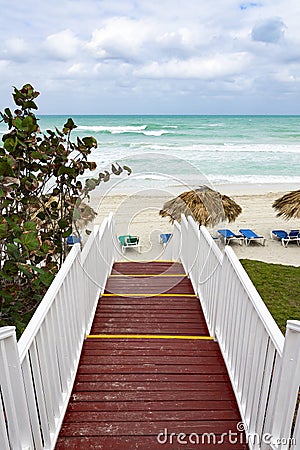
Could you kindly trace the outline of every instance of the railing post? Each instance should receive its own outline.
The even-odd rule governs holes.
[[[286,333],[283,351],[280,376],[278,386],[276,400],[274,407],[273,423],[271,433],[274,444],[271,448],[281,450],[288,449],[292,437],[291,433],[298,397],[300,381],[300,321],[294,320],[287,321]],[[298,417],[300,413],[298,409]]]
[[[181,230],[182,242],[181,261],[182,263],[185,271],[188,276],[190,275],[189,272],[190,267],[189,264],[190,264],[189,257],[190,249],[189,249],[188,228],[188,222],[184,214],[181,214]]]
[[[10,448],[17,450],[30,450],[34,448],[33,443],[28,409],[18,350],[15,329],[12,325],[0,328],[0,403],[1,401],[1,395],[4,408],[4,415],[6,419],[6,423]]]
[[[182,239],[181,231],[181,227],[178,222],[175,221],[174,224],[173,235],[172,237],[167,244],[164,250],[162,257],[162,259],[176,261],[180,260],[181,255]]]

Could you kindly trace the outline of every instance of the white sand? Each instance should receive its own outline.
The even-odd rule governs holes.
[[[243,209],[242,213],[233,224],[221,223],[213,230],[209,230],[212,234],[217,235],[216,230],[220,228],[228,228],[235,232],[242,228],[250,228],[258,234],[265,236],[266,240],[265,247],[253,242],[248,246],[241,246],[234,242],[230,244],[239,258],[254,259],[272,263],[277,263],[300,266],[300,247],[293,243],[284,248],[279,241],[270,239],[270,230],[275,229],[282,229],[287,230],[300,228],[300,221],[295,219],[287,221],[277,218],[272,205],[275,199],[295,188],[281,185],[273,186],[263,185],[259,186],[222,186],[216,187],[219,191],[232,197]],[[168,194],[164,196],[149,192],[144,195],[131,193],[106,195],[101,198],[96,195],[92,197],[91,205],[98,212],[95,224],[101,223],[103,219],[111,211],[115,213],[116,235],[131,234],[140,236],[142,247],[141,255],[134,249],[126,250],[125,258],[132,260],[146,260],[158,258],[162,252],[162,247],[159,243],[159,234],[173,231],[173,227],[166,218],[161,218],[158,213],[165,201],[171,198]],[[223,243],[219,243],[221,249],[225,247]]]

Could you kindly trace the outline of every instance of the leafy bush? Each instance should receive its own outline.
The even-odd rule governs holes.
[[[81,217],[81,212],[86,206],[83,201],[96,186],[103,181],[108,181],[112,173],[118,176],[125,168],[130,174],[130,168],[112,164],[111,172],[99,173],[96,178],[88,179],[83,186],[80,177],[87,171],[94,171],[97,163],[87,160],[92,150],[98,146],[95,137],[77,138],[74,143],[71,139],[71,133],[77,127],[72,119],[68,119],[62,129],[48,130],[44,133],[40,131],[37,118],[33,111],[38,109],[35,100],[39,94],[29,83],[20,89],[14,88],[13,96],[17,109],[12,113],[8,107],[1,113],[1,117],[8,127],[8,132],[2,136],[3,145],[0,149],[0,249],[1,254],[0,271],[0,325],[15,324],[19,333],[23,330],[30,317],[59,269],[66,255],[65,238],[78,230],[76,220]]]

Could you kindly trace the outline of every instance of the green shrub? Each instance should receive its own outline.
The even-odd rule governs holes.
[[[13,113],[8,107],[1,114],[2,121],[7,124],[8,130],[2,137],[3,145],[0,149],[0,248],[1,255],[0,270],[0,325],[15,324],[20,334],[55,276],[66,256],[65,238],[72,233],[78,234],[77,219],[80,219],[84,200],[89,197],[89,193],[103,181],[108,181],[112,173],[118,176],[125,168],[130,174],[130,168],[112,164],[111,172],[106,171],[82,184],[80,176],[97,168],[95,163],[87,160],[93,149],[97,147],[97,140],[93,137],[77,138],[74,143],[71,139],[71,133],[77,127],[72,119],[68,119],[62,129],[48,130],[43,134],[39,128],[38,120],[33,111],[38,109],[35,100],[39,95],[29,83],[20,89],[14,88],[13,96],[16,108]]]

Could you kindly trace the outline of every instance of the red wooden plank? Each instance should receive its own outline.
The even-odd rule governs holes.
[[[74,386],[73,392],[88,391],[109,391],[113,390],[114,392],[119,391],[134,391],[140,389],[140,390],[151,391],[188,390],[214,390],[216,391],[229,389],[228,382],[219,382],[199,383],[181,381],[172,383],[172,385],[168,382],[122,382],[118,381],[112,382],[93,382],[77,382]]]
[[[91,349],[84,349],[81,356],[99,356],[103,357],[108,356],[139,356],[140,354],[144,356],[173,356],[178,355],[178,348],[172,349],[145,349],[147,348],[139,349],[102,349],[93,348]],[[213,356],[217,357],[220,354],[216,351],[198,350],[198,351],[186,349],[187,350],[181,351],[181,356],[198,356],[202,357],[209,356]]]
[[[186,375],[174,374],[156,374],[152,373],[148,374],[137,374],[133,373],[127,374],[118,373],[112,374],[103,374],[93,373],[91,374],[80,374],[76,376],[76,381],[81,382],[96,382],[100,381],[103,382],[107,381],[116,382],[123,382],[125,381],[130,382],[134,381],[143,382],[147,382],[151,381],[156,382],[166,382],[170,383],[181,381],[187,381],[195,383],[222,382],[229,382],[228,375],[222,374],[190,374]]]
[[[87,436],[89,437],[78,437],[74,438],[70,437],[63,438],[59,438],[58,442],[56,446],[56,450],[134,450],[177,450],[180,448],[185,448],[188,450],[195,448],[201,448],[204,450],[247,450],[248,446],[239,442],[236,443],[228,442],[228,438],[224,438],[224,443],[219,445],[213,442],[207,444],[208,438],[203,437],[204,444],[198,444],[194,439],[195,444],[188,446],[184,444],[180,446],[177,442],[176,437],[173,436],[172,443],[169,442],[162,444],[157,441],[157,437],[149,436],[124,436],[120,437],[114,436],[102,436],[100,441],[98,437]],[[162,434],[161,442],[164,438]],[[220,436],[218,439],[221,440]]]
[[[181,421],[177,422],[169,421],[159,421],[155,422],[151,421],[144,422],[141,417],[141,421],[133,422],[128,421],[126,422],[92,422],[66,423],[64,422],[61,430],[63,435],[72,436],[108,436],[124,436],[133,435],[137,436],[150,435],[156,436],[165,429],[168,429],[176,433],[211,433],[215,433],[220,435],[229,431],[230,430],[237,430],[237,420],[199,421]]]
[[[188,373],[201,374],[205,373],[216,374],[220,374],[227,373],[226,368],[222,365],[217,366],[215,365],[189,365],[181,366],[176,364],[174,365],[165,365],[162,360],[160,364],[146,364],[142,366],[137,364],[136,365],[132,364],[120,365],[122,364],[113,364],[109,365],[104,363],[100,365],[92,364],[85,365],[81,363],[78,369],[78,373],[147,373],[161,373],[165,374],[170,373],[176,374],[177,373]]]
[[[112,270],[112,274],[125,274],[123,275],[130,274],[185,274],[184,270],[181,264],[176,262],[168,263],[163,263],[159,262],[153,263],[144,263],[142,264],[138,262],[128,262],[124,263],[115,263]]]
[[[238,422],[240,415],[236,412],[234,413],[229,410],[213,410],[174,411],[144,411],[142,419],[144,421],[173,421],[171,422],[180,421],[220,421],[236,419]],[[107,411],[103,412],[101,411],[93,412],[89,411],[81,412],[68,411],[65,416],[64,423],[81,422],[127,422],[138,421],[141,419],[141,415],[140,411],[115,411],[111,412]]]
[[[156,309],[157,312],[156,317],[151,320],[151,323],[159,322],[163,319],[170,323],[192,323],[196,324],[204,322],[201,317],[197,317],[197,310],[193,317],[181,317],[181,311],[177,314],[169,315],[170,311],[164,309],[158,310]],[[142,321],[146,322],[150,322],[147,313],[146,309],[141,309],[138,316],[137,312],[133,318],[130,313],[130,315],[123,312],[123,317],[112,317],[107,314],[105,316],[101,314],[102,310],[99,310],[99,314],[95,321],[97,322],[101,322],[118,323],[124,321],[135,323],[141,322]]]
[[[161,274],[154,275],[152,274],[149,276],[142,274],[138,274],[136,277],[135,274],[127,275],[123,275],[119,274],[118,276],[113,276],[109,277],[108,285],[112,283],[119,283],[123,285],[131,285],[140,284],[148,286],[152,283],[156,282],[161,285],[177,284],[183,282],[189,286],[190,286],[190,281],[188,277],[184,274],[170,274],[170,277],[166,274],[161,275]]]
[[[182,355],[174,356],[164,356],[163,358],[160,356],[156,357],[152,356],[115,356],[111,357],[109,356],[105,357],[105,359],[100,356],[83,356],[81,360],[81,364],[94,365],[99,365],[103,364],[108,365],[116,364],[125,365],[131,365],[135,364],[144,365],[186,365],[184,366],[193,365],[211,365],[215,365],[219,366],[224,364],[220,354],[217,358],[214,356],[203,357],[199,357],[181,356]]]
[[[155,293],[158,294],[171,293],[194,294],[193,288],[189,279],[180,277],[139,277],[135,278],[131,277],[115,277],[113,278],[109,278],[105,289],[105,293],[111,293],[115,294],[122,293],[135,294],[133,293],[151,294]]]
[[[68,411],[148,411],[182,411],[203,410],[205,411],[209,408],[213,410],[229,410],[238,413],[238,409],[235,400],[209,400],[209,404],[207,400],[174,400],[172,401],[113,401],[109,402],[105,401],[71,401],[68,406]]]
[[[223,390],[219,392],[218,391],[204,390],[195,390],[191,389],[190,391],[166,391],[162,392],[156,391],[150,391],[146,392],[142,391],[118,391],[114,392],[102,391],[95,392],[87,391],[73,393],[71,397],[71,401],[82,402],[102,402],[104,401],[109,402],[140,401],[144,402],[155,401],[189,401],[192,399],[196,401],[206,401],[208,410],[211,401],[229,401],[236,400],[233,393],[229,388],[227,391]]]
[[[154,303],[156,306],[160,306],[167,310],[168,308],[172,313],[172,307],[184,304],[186,306],[197,306],[201,309],[200,305],[199,300],[193,297],[160,297],[156,296],[144,297],[146,296],[139,297],[131,296],[128,297],[116,296],[106,297],[101,297],[98,308],[101,309],[107,305],[115,305],[113,306],[122,305],[133,305],[151,307]]]
[[[161,319],[165,318],[165,321],[176,323],[180,322],[193,323],[202,323],[206,325],[204,321],[201,317],[195,317],[195,314],[188,316],[184,313],[181,312],[172,314],[169,312],[161,316],[158,310],[156,316],[157,317],[148,317],[147,311],[141,311],[138,313],[134,313],[129,315],[123,312],[107,314],[107,313],[101,315],[101,311],[99,315],[95,320],[95,322],[103,322],[107,321],[111,323],[115,323],[132,320],[132,323],[142,321],[147,321],[153,323],[161,321]]]
[[[163,312],[169,312],[171,308],[173,312],[183,310],[185,311],[190,310],[199,313],[200,311],[200,307],[198,304],[179,302],[172,305],[167,305],[160,303],[150,302],[149,304],[143,303],[143,298],[142,301],[137,304],[133,303],[120,303],[116,302],[116,303],[109,302],[105,304],[101,304],[99,309],[99,313],[106,311],[117,312],[123,310],[128,312],[132,311],[136,312],[140,310],[144,312],[147,311],[152,312],[156,310]]]
[[[92,334],[134,334],[145,334],[168,335],[192,335],[201,336],[205,334],[204,329],[200,327],[184,327],[168,325],[163,324],[162,326],[158,325],[145,327],[146,326],[134,327],[119,327],[113,328],[97,326],[93,327]]]
[[[179,351],[186,349],[196,351],[200,351],[204,350],[209,351],[211,350],[220,352],[217,342],[210,340],[192,340],[170,339],[145,339],[139,338],[133,339],[119,338],[91,339],[87,338],[84,343],[84,349],[96,349],[98,348],[105,349],[155,349],[181,350]]]

